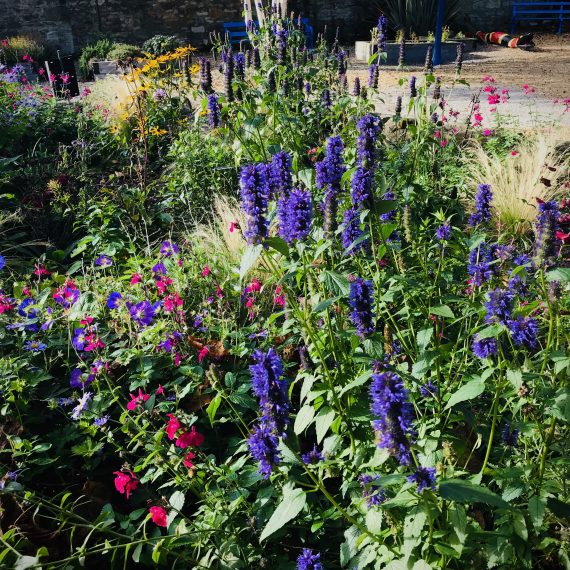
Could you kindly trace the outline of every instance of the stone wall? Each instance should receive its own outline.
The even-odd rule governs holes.
[[[0,0],[0,37],[22,33],[33,35],[65,52],[76,51],[97,36],[106,35],[115,39],[131,43],[140,43],[155,34],[175,34],[198,47],[207,45],[211,31],[219,31],[223,22],[241,20],[242,0]],[[366,39],[377,11],[374,7],[375,0],[289,0],[289,8],[310,18],[318,33],[327,25],[328,36],[333,37],[338,26],[341,40],[348,42],[357,39]],[[471,0],[465,15],[465,31],[508,29],[513,0]]]

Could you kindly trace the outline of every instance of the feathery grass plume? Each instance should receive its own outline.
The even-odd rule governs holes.
[[[564,177],[570,162],[570,149],[560,150],[564,135],[555,131],[544,131],[532,136],[517,149],[517,155],[510,155],[504,159],[487,153],[480,143],[474,143],[468,154],[468,172],[474,185],[488,182],[493,188],[492,214],[496,221],[517,234],[524,234],[531,229],[537,213],[535,205],[538,198],[546,202],[562,197]]]

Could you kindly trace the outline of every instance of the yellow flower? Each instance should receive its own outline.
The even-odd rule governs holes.
[[[160,129],[156,127],[153,127],[149,129],[148,134],[155,136],[160,136],[166,134],[167,134],[168,131],[163,129]]]

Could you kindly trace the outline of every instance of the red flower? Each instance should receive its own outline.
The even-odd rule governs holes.
[[[570,243],[570,232],[566,233],[564,233],[561,231],[556,231],[556,239],[557,239],[563,242],[563,244],[567,244]]]
[[[177,418],[172,414],[168,414],[169,420],[166,426],[166,432],[169,439],[172,440],[176,437],[176,432],[181,428],[181,424]]]
[[[202,278],[203,277],[207,277],[209,274],[210,276],[211,271],[208,265],[206,265],[203,269],[201,273]]]
[[[198,353],[198,362],[201,363],[204,358],[209,355],[209,350],[207,346],[204,346]]]
[[[122,494],[125,494],[128,500],[132,491],[136,490],[139,482],[138,480],[132,471],[126,473],[118,471],[113,473],[116,475],[114,482],[117,491]]]
[[[138,283],[142,281],[142,277],[140,274],[136,273],[134,273],[131,278],[130,285],[133,286]]]
[[[183,463],[188,469],[192,469],[194,468],[194,464],[192,463],[192,459],[196,458],[194,453],[190,451],[186,455],[183,461]]]
[[[166,510],[162,507],[158,506],[152,506],[149,510],[153,522],[158,526],[167,527],[167,514]]]
[[[127,405],[127,409],[130,411],[134,410],[140,404],[145,402],[149,399],[150,395],[144,394],[140,388],[139,389],[138,395],[130,394],[131,400]]]
[[[202,445],[206,437],[195,430],[197,429],[193,426],[190,431],[185,432],[176,440],[175,445],[183,449],[191,446],[196,447]]]

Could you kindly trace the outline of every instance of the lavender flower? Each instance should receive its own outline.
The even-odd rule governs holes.
[[[388,35],[388,18],[382,14],[379,19],[377,24],[378,34],[378,52],[382,53],[386,52],[387,47]]]
[[[405,60],[406,42],[405,37],[402,37],[401,41],[400,41],[398,57],[398,67],[401,68],[405,65]]]
[[[304,548],[302,553],[297,559],[297,570],[323,570],[323,566],[320,561],[320,553],[313,554],[312,549]]]
[[[481,286],[483,282],[488,281],[496,273],[496,267],[491,265],[494,259],[494,250],[493,246],[488,246],[483,242],[469,252],[469,260],[467,268],[468,272],[472,279],[472,284],[476,286]]]
[[[509,291],[496,288],[488,293],[489,300],[484,303],[486,310],[485,320],[488,324],[497,323],[506,325],[512,314],[512,306],[514,295]]]
[[[433,47],[434,46],[430,45],[427,47],[424,66],[424,73],[431,73],[433,70]]]
[[[288,34],[286,29],[282,29],[277,31],[276,35],[277,41],[276,40],[277,50],[277,63],[280,65],[285,65],[286,60],[287,44],[287,40]]]
[[[273,421],[278,432],[283,436],[289,421],[289,405],[287,381],[283,377],[283,367],[280,358],[274,349],[270,348],[267,353],[257,350],[254,355],[255,364],[250,366],[250,370],[252,377],[252,388],[259,400],[259,404],[262,411],[262,420]]]
[[[492,216],[491,203],[493,199],[493,195],[491,190],[491,186],[487,184],[480,184],[475,199],[475,213],[470,216],[469,221],[469,225],[473,226],[490,221]]]
[[[420,394],[425,398],[432,398],[436,397],[439,393],[438,387],[429,379],[424,385],[420,387]]]
[[[273,155],[270,166],[269,173],[269,180],[271,196],[287,197],[292,187],[292,159],[290,154],[284,151],[282,151]]]
[[[410,95],[411,98],[415,98],[418,94],[416,84],[416,76],[412,76],[410,79],[409,83]]]
[[[450,224],[446,220],[446,222],[437,228],[436,233],[436,238],[440,241],[446,241],[450,239],[452,232]]]
[[[339,51],[336,55],[337,62],[337,66],[339,79],[343,80],[347,71],[346,54],[344,51]]]
[[[509,447],[517,447],[518,440],[520,433],[518,429],[512,427],[512,425],[508,422],[506,422],[502,431],[501,437],[503,444]]]
[[[210,93],[212,94],[208,95],[207,102],[208,113],[209,123],[212,128],[216,128],[220,126],[220,122],[221,112],[219,104],[217,95],[214,93]]]
[[[203,57],[199,59],[200,71],[200,89],[206,93],[212,93],[212,83],[211,66],[210,62],[207,58]]]
[[[372,115],[365,115],[358,121],[357,126],[359,134],[357,141],[357,162],[366,168],[371,168],[374,166],[375,158],[375,151],[378,135],[380,131],[380,127],[378,119]]]
[[[396,373],[388,371],[372,376],[373,380],[370,388],[371,406],[372,412],[377,419],[373,423],[378,439],[378,447],[385,449],[395,456],[401,465],[409,465],[411,457],[409,437],[413,432],[412,426],[413,408],[408,399],[408,392],[404,387],[400,378]]]
[[[268,74],[268,91],[271,93],[275,93],[277,89],[275,73],[274,69],[271,69]]]
[[[322,95],[322,99],[323,105],[327,110],[331,108],[332,106],[331,94],[329,89],[324,89]]]
[[[358,478],[362,488],[362,495],[366,500],[368,507],[372,508],[381,504],[386,500],[386,495],[380,486],[371,484],[379,478],[379,476],[363,475]]]
[[[269,223],[267,219],[267,213],[269,193],[268,168],[266,164],[253,164],[242,167],[240,175],[240,184],[242,203],[242,207],[247,217],[247,227],[244,234],[250,244],[258,243],[268,236]]]
[[[498,354],[498,344],[496,338],[481,338],[476,334],[474,337],[472,345],[472,349],[475,356],[480,359],[490,358]]]
[[[259,473],[268,479],[272,472],[273,466],[279,464],[280,458],[278,447],[278,438],[274,422],[262,421],[255,426],[252,434],[248,437],[248,444],[250,452],[253,458],[259,462]]]
[[[395,111],[395,115],[399,117],[400,115],[401,117],[402,109],[402,98],[401,96],[397,96],[396,100]]]
[[[325,235],[331,240],[336,228],[336,222],[338,203],[338,194],[341,188],[341,182],[345,169],[342,154],[344,147],[340,137],[336,136],[328,139],[327,144],[327,151],[325,159],[316,165],[316,183],[318,188],[326,188],[323,211]]]
[[[85,328],[76,328],[74,332],[74,336],[72,340],[72,346],[76,349],[80,351],[84,349],[86,343],[85,332]]]
[[[361,88],[360,81],[359,77],[355,77],[353,87],[353,94],[355,97],[359,97],[361,94]]]
[[[101,427],[105,426],[108,422],[110,418],[110,415],[106,415],[101,417],[97,418],[93,421],[93,425],[98,426],[96,427]]]
[[[253,68],[257,70],[261,68],[261,60],[259,47],[255,46],[253,50]]]
[[[311,464],[315,464],[319,463],[324,460],[324,455],[320,452],[315,444],[312,450],[306,453],[301,455],[301,458],[304,464],[308,465]]]
[[[307,81],[304,85],[304,90],[306,95],[309,96],[311,92],[311,83]]]
[[[303,240],[310,234],[313,210],[311,192],[300,189],[293,189],[288,197],[284,197],[280,199],[278,204],[280,224],[279,229],[279,234],[286,242],[290,243],[296,240]]]
[[[417,484],[417,492],[422,493],[425,489],[430,488],[435,491],[436,477],[436,469],[427,467],[418,467],[415,472],[415,473],[407,477],[408,482]]]
[[[240,81],[244,81],[245,77],[245,71],[246,65],[245,56],[241,51],[234,56],[234,68],[236,79]]]
[[[461,42],[457,44],[457,54],[455,64],[456,73],[460,75],[463,63],[464,56],[465,44],[465,43]]]
[[[538,207],[538,214],[535,223],[535,241],[533,253],[533,263],[535,267],[541,266],[548,262],[551,257],[555,255],[555,251],[556,239],[555,234],[558,221],[560,215],[557,202],[553,200],[548,202],[539,202]]]
[[[354,245],[357,240],[363,236],[363,232],[360,225],[360,216],[358,211],[353,208],[351,208],[344,213],[342,237],[342,247],[352,255],[358,252],[368,248],[369,244],[368,240],[361,240],[358,244]]]
[[[352,192],[352,202],[355,207],[365,207],[370,208],[372,205],[373,191],[372,193],[373,174],[372,170],[363,168],[362,166],[358,166],[353,177],[351,186]]]
[[[369,68],[369,72],[368,85],[371,88],[376,89],[378,88],[379,78],[379,68],[377,64],[371,64]]]
[[[538,323],[531,317],[525,317],[519,316],[515,319],[511,320],[506,323],[512,339],[516,346],[523,346],[531,350],[538,348]]]

